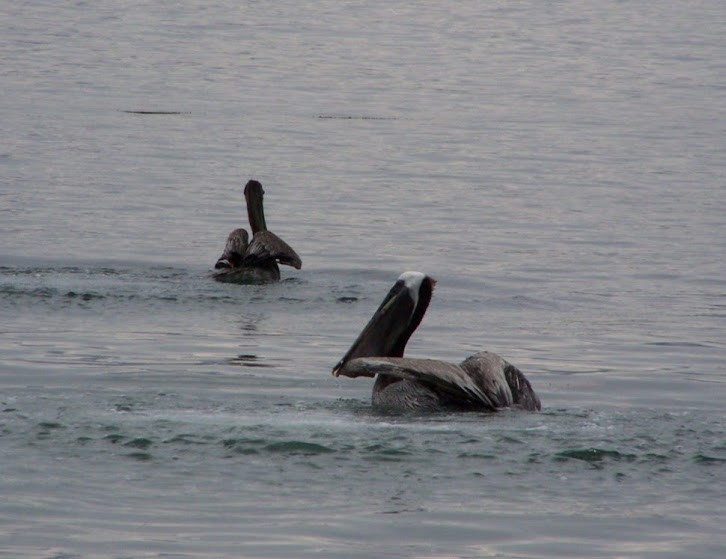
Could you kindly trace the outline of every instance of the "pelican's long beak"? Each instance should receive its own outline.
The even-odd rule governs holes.
[[[409,272],[402,275],[393,286],[349,350],[333,369],[332,374],[336,377],[340,375],[355,377],[360,375],[347,373],[345,367],[349,361],[358,357],[402,357],[407,341],[420,322],[413,319],[415,311],[420,302],[419,290],[424,279],[429,279],[422,274]],[[372,374],[364,376],[375,376]]]
[[[248,214],[248,218],[253,235],[260,231],[268,230],[267,229],[264,213],[263,204],[264,191],[260,182],[255,180],[249,180],[244,189],[244,194],[246,202]]]

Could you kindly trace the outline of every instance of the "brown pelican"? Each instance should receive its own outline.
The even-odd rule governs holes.
[[[398,279],[352,346],[331,372],[334,376],[377,377],[373,389],[372,401],[376,407],[403,411],[472,410],[493,411],[499,408],[514,406],[530,410],[541,410],[539,398],[522,372],[496,354],[488,352],[476,353],[458,365],[437,360],[404,358],[403,354],[407,342],[420,323],[431,300],[435,283],[434,279],[419,272],[405,272]]]
[[[215,264],[216,271],[213,277],[218,281],[236,283],[245,283],[261,281],[280,280],[280,274],[278,263],[300,269],[302,264],[301,259],[293,249],[275,234],[267,230],[263,207],[264,191],[260,182],[251,179],[246,185],[244,191],[249,221],[252,233],[252,240],[248,243],[248,235],[246,230],[242,228],[236,229],[229,234],[224,251]]]

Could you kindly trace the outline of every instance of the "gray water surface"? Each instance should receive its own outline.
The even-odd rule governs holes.
[[[432,6],[406,2],[240,2],[66,3],[7,1],[0,8],[0,84],[0,549],[0,557],[62,558],[503,557],[510,558],[723,557],[726,365],[726,118],[726,11],[720,2],[455,2]],[[406,355],[459,361],[478,350],[495,351],[525,371],[543,401],[542,413],[386,415],[370,409],[370,380],[333,379],[330,373],[397,277],[410,268],[438,279],[433,302]],[[252,176],[264,183],[268,225],[303,257],[302,271],[285,269],[280,283],[248,286],[216,284],[208,276],[230,230],[245,223],[243,184]]]

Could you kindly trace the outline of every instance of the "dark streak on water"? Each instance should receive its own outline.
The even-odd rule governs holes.
[[[173,111],[153,111],[131,110],[125,110],[124,113],[139,115],[173,115],[192,114],[188,113]]]

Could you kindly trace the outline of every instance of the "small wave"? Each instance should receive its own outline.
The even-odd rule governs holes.
[[[705,348],[710,346],[704,344],[695,342],[679,341],[663,341],[661,342],[656,342],[646,343],[645,345],[655,346],[660,347],[675,347],[698,348]]]
[[[632,454],[627,454],[614,450],[594,448],[585,448],[583,449],[570,449],[559,452],[555,454],[555,460],[562,461],[566,461],[572,459],[579,460],[591,463],[598,463],[606,460],[623,461],[633,462],[637,457]]]
[[[363,457],[369,460],[382,461],[398,461],[406,457],[411,456],[412,451],[402,446],[398,446],[387,444],[374,443],[376,444],[369,445],[362,449],[363,451]]]
[[[126,447],[136,448],[144,450],[148,449],[154,443],[150,439],[142,437],[138,437],[131,440],[123,444]]]
[[[319,119],[332,120],[369,120],[386,121],[399,120],[398,117],[370,116],[360,115],[342,115],[326,114],[322,114],[315,117]]]
[[[236,357],[228,359],[227,362],[232,365],[237,365],[246,367],[257,368],[274,368],[276,365],[266,362],[260,361],[260,357],[256,355],[252,354],[241,354]]]
[[[42,429],[60,429],[64,427],[61,423],[50,421],[43,421],[38,424],[38,427]]]
[[[46,439],[52,436],[52,433],[57,430],[64,429],[65,426],[57,422],[45,421],[41,422],[37,425],[38,429],[36,437],[39,439]]]
[[[265,451],[295,455],[315,455],[335,452],[334,449],[315,443],[294,440],[290,441],[282,441],[269,444],[265,447]]]
[[[701,453],[697,453],[699,454],[694,455],[693,459],[695,463],[703,465],[709,465],[722,464],[726,462],[726,458],[711,456],[706,455]]]
[[[80,299],[87,302],[96,299],[105,299],[106,296],[96,293],[91,292],[77,293],[73,291],[70,291],[65,294],[65,296],[71,299],[79,298]]]
[[[221,441],[224,448],[238,454],[244,455],[259,454],[262,447],[269,442],[265,439],[259,438],[226,438]]]
[[[138,451],[140,452],[132,452],[126,455],[128,457],[136,460],[143,461],[148,461],[152,459],[152,455],[146,452],[142,452]]]
[[[209,436],[200,436],[192,434],[178,434],[164,441],[165,444],[172,444],[195,445],[205,445],[210,443],[213,438]]]
[[[96,304],[157,303],[163,304],[238,303],[238,298],[235,293],[221,291],[204,278],[188,270],[165,267],[147,266],[112,268],[104,265],[99,267],[57,266],[0,267],[0,299],[14,305],[26,304],[32,302],[43,304],[76,305],[84,307]]]
[[[0,286],[0,296],[4,296],[10,298],[15,298],[25,296],[41,299],[47,299],[52,298],[58,295],[59,291],[54,288],[47,287],[27,288],[19,287],[12,285]]]
[[[122,112],[129,114],[140,115],[187,115],[192,113],[190,112],[178,111],[150,110],[123,110]]]
[[[222,440],[222,444],[225,449],[232,451],[236,454],[248,455],[252,454],[271,453],[293,455],[318,455],[336,452],[333,448],[316,443],[297,440],[287,440],[271,442],[267,439],[259,438],[243,438],[229,438]]]

